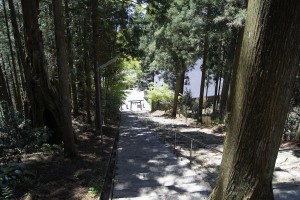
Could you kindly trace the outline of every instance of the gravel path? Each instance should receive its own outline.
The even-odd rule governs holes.
[[[300,150],[279,150],[279,151],[273,176],[273,188],[275,200],[300,200]],[[186,134],[193,138],[197,138],[203,142],[222,150],[223,148],[222,140],[220,140],[220,135],[214,134],[211,130],[192,127],[181,121],[174,119],[170,119],[160,116],[155,116],[145,113],[139,113],[140,120],[144,122],[145,126],[149,126],[153,130],[154,130],[157,137],[163,137],[167,143],[169,142],[173,143],[173,133],[176,132]],[[197,163],[192,166],[195,171],[205,180],[209,183],[211,187],[215,187],[218,169],[218,168],[221,163],[222,154],[203,148],[197,148],[193,151],[194,159]],[[189,150],[184,148],[180,148],[180,156],[189,157]],[[169,141],[165,139],[169,133]]]
[[[118,149],[117,166],[113,197],[114,199],[125,200],[137,200],[141,199],[146,200],[148,199],[159,200],[167,199],[178,200],[208,199],[207,198],[211,191],[210,185],[206,182],[193,170],[189,168],[189,161],[185,158],[177,158],[172,152],[170,147],[160,142],[158,138],[146,127],[141,123],[139,121],[135,115],[131,113],[122,113],[122,121],[120,129],[120,137]]]

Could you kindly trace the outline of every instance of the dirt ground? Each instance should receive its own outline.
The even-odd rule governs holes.
[[[95,130],[86,124],[83,123],[82,117],[78,117],[73,123],[78,140],[76,144],[78,152],[77,157],[71,160],[63,158],[63,153],[61,149],[56,151],[27,154],[23,156],[22,160],[28,169],[34,173],[34,179],[30,180],[28,185],[17,185],[15,189],[16,193],[15,199],[33,200],[36,199],[81,199],[89,200],[99,198],[99,193],[101,190],[101,186],[104,180],[104,176],[116,133],[118,129],[117,122],[111,124],[103,127],[103,147],[101,144],[101,137],[95,134]]]

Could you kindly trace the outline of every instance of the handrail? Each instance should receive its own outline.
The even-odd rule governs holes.
[[[104,188],[107,183],[109,175],[107,174],[109,174],[109,170],[111,170],[110,167],[112,163],[112,159],[114,156],[113,154],[115,153],[117,149],[117,145],[119,137],[119,132],[118,130],[115,136],[112,150],[110,154],[109,162],[107,164],[105,172],[105,178],[102,185],[101,190],[102,188],[101,193],[99,199],[100,200],[104,200],[104,195],[105,191]],[[112,187],[111,190],[109,194],[109,196],[110,194],[109,199],[112,193]],[[112,171],[113,169],[113,177],[114,175],[114,171],[115,171],[113,167]]]
[[[190,161],[190,165],[192,165],[192,160],[193,154],[192,156],[193,148],[193,141],[201,145],[206,148],[216,151],[220,153],[224,153],[223,152],[215,148],[203,143],[196,139],[192,138],[180,133],[174,132],[174,153],[176,150],[177,138],[177,134],[190,140],[190,153],[189,157]]]
[[[192,138],[180,133],[175,132],[175,134],[178,134],[184,137],[196,142],[197,143],[198,143],[204,147],[206,147],[206,148],[214,150],[220,153],[223,153],[223,151],[219,150],[204,143],[199,141],[199,140]]]

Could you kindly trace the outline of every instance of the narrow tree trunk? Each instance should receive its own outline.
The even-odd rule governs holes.
[[[88,38],[87,27],[85,26],[83,26],[83,47],[84,53],[83,51],[84,58],[83,56],[84,61],[83,61],[85,76],[85,105],[86,117],[86,121],[88,124],[92,124],[91,115],[91,90],[92,92],[91,84],[92,86],[91,77],[91,70],[89,64],[89,58],[88,51],[89,53],[88,42]],[[87,22],[86,18],[84,21],[84,24],[88,23]]]
[[[176,118],[178,103],[178,99],[180,91],[182,91],[183,86],[183,82],[185,82],[181,79],[184,79],[185,75],[185,71],[183,66],[182,68],[178,69],[176,76],[176,81],[174,97],[173,103],[172,114],[171,116],[175,118]]]
[[[25,87],[23,90],[27,91],[24,94],[23,101],[25,118],[28,119],[29,119],[28,97],[29,93],[29,84],[24,80],[26,79],[25,70],[23,70],[27,67],[26,65],[24,49],[21,39],[21,35],[19,31],[16,15],[15,9],[14,5],[13,0],[8,0],[10,11],[11,17],[11,21],[13,29],[14,36],[17,52],[19,59],[18,59],[20,62],[19,67],[20,65],[20,75],[23,87]]]
[[[1,98],[0,103],[4,111],[4,115],[5,117],[8,113],[9,108],[13,107],[12,106],[12,103],[11,98],[9,94],[9,88],[7,88],[7,84],[6,83],[4,74],[3,69],[3,68],[0,63],[0,100]]]
[[[69,65],[71,73],[71,85],[72,97],[73,113],[75,116],[78,115],[79,112],[78,107],[78,103],[77,92],[76,81],[75,70],[73,66],[73,59],[74,57],[72,43],[72,37],[70,28],[71,18],[69,14],[69,0],[65,0],[64,2],[65,6],[66,24],[67,36],[68,40],[67,44],[68,60]]]
[[[65,156],[69,157],[73,157],[75,154],[74,136],[73,135],[72,123],[70,95],[69,83],[69,72],[70,72],[67,59],[67,47],[65,33],[65,28],[63,11],[62,0],[52,0],[55,31],[55,37],[57,52],[57,59],[59,86],[60,84],[59,92],[59,96],[61,104],[61,108],[60,110],[63,118],[62,119],[61,129],[63,134],[64,148]]]
[[[228,131],[224,145],[224,152],[218,178],[218,182],[216,187],[211,194],[210,199],[253,199],[258,200],[273,199],[272,178],[277,155],[291,98],[295,76],[299,67],[300,55],[300,2],[297,0],[290,1],[272,0],[249,2],[247,17],[239,62],[231,105],[232,105],[231,113],[228,119],[229,123]]]
[[[229,70],[225,72],[223,86],[221,95],[220,108],[220,112],[221,120],[224,121],[225,117],[225,111],[228,113],[231,106],[229,105],[231,101],[230,102],[230,97],[229,93],[233,93],[233,87],[235,84],[236,71],[237,69],[238,63],[241,47],[243,35],[243,28],[239,30],[234,30],[233,37],[231,40],[229,54]],[[232,87],[231,92],[230,91],[230,87]],[[226,109],[226,104],[227,106],[227,112]]]
[[[10,91],[10,95],[15,109],[17,110],[16,105],[16,101],[17,91],[15,81],[13,74],[12,66],[11,61],[8,54],[7,53],[6,57],[8,65],[9,66],[5,68],[5,71],[7,79],[6,78],[7,84],[11,90]],[[2,59],[3,57],[3,66],[5,66],[4,57],[3,55]]]
[[[16,107],[18,111],[21,111],[22,109],[22,102],[21,98],[20,85],[18,79],[19,76],[18,76],[16,63],[14,53],[12,46],[11,38],[10,35],[8,19],[6,10],[5,1],[2,1],[3,5],[3,7],[5,19],[6,28],[7,32],[7,36],[9,44],[10,53],[12,61],[12,63],[13,75],[12,75],[14,82],[16,91],[15,92]]]
[[[218,74],[215,78],[215,89],[214,93],[213,108],[213,113],[217,112],[216,111],[217,101],[218,91],[219,83],[219,79]]]
[[[7,88],[8,98],[9,98],[8,101],[8,106],[11,108],[13,108],[13,103],[12,98],[11,91],[8,79],[9,79],[9,78],[5,65],[4,58],[2,53],[0,53],[1,59],[2,61],[1,65],[2,63],[2,68],[3,76],[5,77],[4,79],[5,87],[3,84],[3,87]]]
[[[208,99],[208,92],[210,81],[210,76],[208,73],[206,80],[206,89],[205,94],[206,92],[205,97],[206,102]]]
[[[204,44],[203,56],[202,71],[201,78],[200,93],[199,100],[198,117],[198,122],[202,122],[203,109],[203,105],[204,91],[206,77],[207,69],[207,62],[208,46],[209,48],[208,44],[209,44],[207,32],[206,34]]]
[[[231,74],[230,72],[226,72],[224,76],[223,85],[220,97],[221,98],[220,101],[220,120],[223,121],[224,119],[224,114],[226,106],[227,99],[228,97],[228,93],[230,81]]]
[[[235,90],[236,83],[237,77],[237,71],[239,63],[240,56],[242,45],[243,38],[244,32],[244,28],[242,28],[238,30],[237,37],[236,49],[235,50],[233,66],[231,74],[231,79],[229,87],[228,97],[226,107],[225,122],[230,115],[230,114],[234,105],[233,104],[233,99],[232,99],[234,96],[236,91]]]
[[[95,96],[96,114],[96,118],[95,116],[96,122],[96,133],[102,135],[102,126],[101,105],[101,81],[99,68],[100,64],[100,55],[99,50],[100,52],[99,23],[99,11],[98,7],[99,5],[98,0],[93,0],[92,7],[92,17],[93,37],[93,43],[94,63],[94,71],[95,91]]]
[[[221,87],[222,83],[223,69],[221,65],[221,71],[219,75],[219,83],[217,95],[216,106],[217,104],[217,108],[219,111],[219,106],[218,108],[220,100]]]

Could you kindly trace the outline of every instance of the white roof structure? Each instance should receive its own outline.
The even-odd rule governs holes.
[[[135,88],[133,88],[135,89],[125,90],[126,95],[127,93],[127,97],[124,103],[121,108],[121,110],[122,110],[129,111],[127,110],[136,111],[150,111],[151,109],[149,104],[145,99],[145,95],[144,91],[141,91]]]

